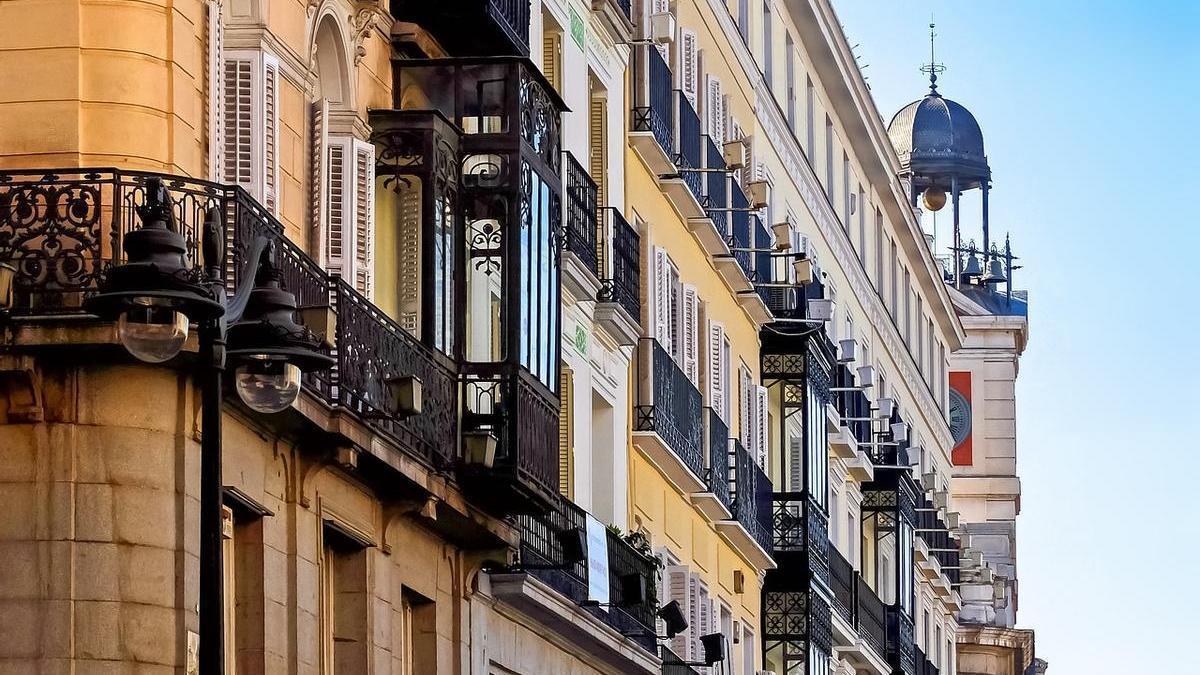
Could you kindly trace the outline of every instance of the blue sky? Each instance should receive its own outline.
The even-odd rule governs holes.
[[[994,180],[991,205],[992,233],[1012,232],[1014,250],[1024,259],[1017,283],[1031,294],[1031,338],[1018,381],[1018,461],[1024,492],[1018,528],[1019,625],[1037,629],[1038,654],[1049,661],[1051,675],[1125,675],[1132,672],[1182,672],[1178,655],[1193,647],[1200,624],[1200,590],[1191,568],[1200,555],[1200,500],[1196,499],[1200,460],[1193,437],[1200,406],[1196,382],[1200,246],[1194,203],[1199,196],[1197,123],[1200,119],[1200,3],[1071,0],[984,2],[833,0],[858,56],[885,121],[904,104],[925,94],[928,80],[916,69],[928,59],[928,23],[932,12],[938,27],[937,58],[949,68],[939,79],[939,92],[971,109],[981,124]]]

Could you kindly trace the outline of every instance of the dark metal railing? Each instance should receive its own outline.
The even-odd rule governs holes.
[[[749,202],[741,187],[734,182],[731,187],[730,212],[729,210],[730,224],[728,240],[730,248],[743,249],[733,251],[733,257],[748,279],[753,276],[752,255],[748,249],[752,248],[751,215],[748,210]]]
[[[704,174],[705,194],[703,204],[717,231],[723,235],[728,236],[728,214],[726,210],[728,206],[728,174],[723,171],[726,167],[722,149],[715,144],[710,137],[705,136],[703,144],[704,152],[704,169],[719,171],[709,171]]]
[[[226,250],[222,266],[228,288],[235,288],[246,267],[245,259],[255,238],[263,235],[274,243],[283,286],[296,295],[299,307],[331,306],[338,316],[336,334],[328,337],[337,364],[328,371],[304,374],[304,386],[327,405],[343,407],[361,415],[369,426],[393,438],[422,459],[437,465],[454,458],[457,451],[456,380],[449,361],[424,345],[344,281],[325,272],[318,263],[284,235],[284,226],[242,188],[171,175],[104,168],[0,173],[0,260],[11,260],[17,267],[13,316],[55,315],[84,315],[82,299],[97,290],[104,270],[123,261],[122,244],[124,235],[139,225],[134,210],[144,202],[148,178],[161,178],[172,202],[176,228],[183,234],[197,275],[203,263],[199,242],[207,215],[224,231]],[[424,385],[424,414],[397,421],[387,411],[383,379],[400,374],[416,374]]]
[[[735,438],[731,454],[731,491],[733,516],[760,546],[768,552],[772,551],[772,485],[769,478],[742,444]]]
[[[651,132],[662,149],[669,156],[673,155],[674,122],[672,112],[672,75],[669,67],[663,56],[654,45],[642,45],[635,52],[635,106],[633,110],[632,130],[636,132]]]
[[[919,505],[917,513],[917,536],[923,540],[931,551],[931,555],[937,560],[952,584],[957,584],[960,580],[960,570],[946,568],[959,566],[958,540],[951,537],[945,524],[935,509],[932,502],[926,496]]]
[[[662,662],[662,667],[661,671],[662,675],[699,675],[699,672],[691,666],[682,658],[677,655],[665,645],[660,645],[660,658]],[[727,659],[731,659],[731,655],[727,655]]]
[[[771,267],[772,259],[772,235],[767,226],[757,214],[751,214],[750,223],[751,240],[756,251],[753,255],[753,273],[751,280],[756,283],[768,283],[772,281]]]
[[[618,209],[610,207],[604,210],[606,221],[602,230],[603,239],[600,248],[604,253],[601,275],[602,286],[600,293],[600,301],[616,302],[627,311],[636,324],[641,322],[640,277],[640,238],[637,232],[625,219]]]
[[[730,434],[728,427],[715,411],[708,407],[705,412],[707,427],[708,459],[709,465],[706,477],[708,488],[727,509],[732,509],[732,499],[730,489],[730,454],[729,450]]]
[[[529,50],[530,4],[529,0],[487,0],[489,12],[502,31],[506,33],[518,48],[522,48],[526,54]]]
[[[772,496],[773,517],[772,521],[773,541],[773,549],[777,552],[802,551],[805,545],[805,535],[807,528],[805,514],[805,492],[776,492]]]
[[[887,635],[886,630],[886,613],[885,606],[873,590],[860,575],[857,579],[857,623],[860,636],[881,656],[886,656]]]
[[[871,417],[870,401],[862,390],[836,392],[835,400],[837,409],[841,417],[859,420],[846,422],[847,427],[858,443],[863,444],[870,443],[871,439],[872,423],[865,419]],[[834,371],[833,386],[839,388],[846,388],[853,387],[855,383],[851,367],[847,364],[838,364]]]
[[[699,478],[705,477],[705,462],[703,454],[702,396],[690,380],[655,338],[642,338],[639,343],[641,352],[638,362],[639,374],[638,385],[643,394],[649,394],[649,400],[641,396],[635,410],[635,431],[656,432],[684,464]],[[642,382],[648,369],[651,382]]]
[[[632,0],[613,0],[615,5],[619,8],[626,19],[632,19]]]
[[[657,568],[655,563],[637,551],[611,529],[606,534],[609,575],[610,607],[586,606],[589,587],[586,544],[583,560],[566,565],[562,545],[563,539],[573,530],[586,531],[586,512],[567,498],[557,495],[550,509],[543,514],[517,516],[521,537],[518,568],[522,567],[564,596],[583,606],[585,610],[619,631],[627,634],[649,651],[654,652],[655,609],[652,603],[657,596]],[[636,605],[622,605],[623,585],[631,575],[642,577],[646,584],[646,601]]]
[[[833,594],[833,609],[849,623],[855,626],[855,615],[856,574],[851,563],[844,558],[834,545],[829,545],[830,577]]]
[[[704,174],[698,171],[689,171],[689,169],[700,169],[702,165],[701,124],[695,109],[685,94],[679,90],[675,90],[677,129],[676,150],[674,156],[675,163],[681,173],[681,177],[698,202],[703,203],[704,195]]]
[[[565,249],[575,254],[588,270],[599,277],[601,273],[598,255],[598,223],[597,184],[569,151],[564,151],[563,180],[566,214],[563,230],[564,245]]]

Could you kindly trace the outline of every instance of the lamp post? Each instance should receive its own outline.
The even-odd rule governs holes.
[[[199,659],[200,675],[221,675],[224,671],[222,524],[221,413],[223,402],[222,377],[228,357],[236,366],[236,390],[247,407],[260,412],[278,412],[290,406],[299,394],[301,372],[330,368],[334,360],[319,351],[320,341],[295,320],[296,302],[294,295],[282,289],[274,260],[274,245],[261,236],[251,245],[246,273],[232,299],[226,298],[223,275],[224,233],[215,211],[208,212],[202,237],[203,269],[189,264],[185,239],[176,229],[169,196],[160,178],[147,179],[145,203],[136,209],[143,226],[125,236],[123,246],[127,262],[109,269],[97,295],[86,300],[87,309],[102,318],[116,319],[120,341],[133,356],[147,363],[163,363],[180,353],[193,321],[199,325],[199,357],[196,375],[201,391],[201,417]]]

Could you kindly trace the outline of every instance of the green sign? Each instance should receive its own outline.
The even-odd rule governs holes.
[[[575,329],[574,346],[581,355],[588,356],[588,334],[582,326],[577,324]]]
[[[584,49],[585,35],[586,29],[582,19],[577,13],[575,9],[572,7],[569,8],[571,29],[571,34],[573,39],[580,49]]]

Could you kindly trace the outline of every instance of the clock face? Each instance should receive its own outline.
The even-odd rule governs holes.
[[[955,446],[960,445],[969,435],[971,431],[971,407],[969,402],[957,391],[951,388],[949,392],[949,424]]]

